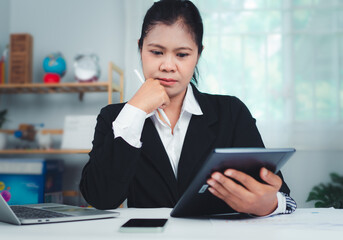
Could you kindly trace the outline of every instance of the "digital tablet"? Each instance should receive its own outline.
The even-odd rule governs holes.
[[[223,173],[227,168],[235,169],[246,173],[253,177],[259,181],[263,182],[259,175],[260,170],[263,166],[276,174],[281,168],[294,153],[296,149],[290,148],[275,149],[255,148],[216,148],[210,155],[196,176],[175,206],[170,215],[173,217],[182,217],[205,216],[221,214],[232,214],[236,212],[223,201],[209,192],[207,181],[213,172],[218,171]]]

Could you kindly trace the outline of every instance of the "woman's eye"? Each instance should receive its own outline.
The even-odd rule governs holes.
[[[160,55],[164,54],[160,51],[151,50],[151,54],[152,53],[155,55]]]
[[[189,55],[188,53],[178,53],[177,56],[183,58]]]

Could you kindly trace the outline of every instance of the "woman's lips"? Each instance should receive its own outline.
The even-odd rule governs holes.
[[[169,86],[175,84],[177,81],[178,80],[166,78],[157,78],[160,82],[161,84],[165,86]]]

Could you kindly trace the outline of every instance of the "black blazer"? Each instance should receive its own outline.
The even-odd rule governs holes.
[[[213,148],[246,147],[264,147],[262,140],[255,123],[254,119],[245,105],[236,97],[205,94],[200,92],[192,84],[194,95],[202,109],[203,115],[193,115],[186,134],[180,157],[176,179],[167,154],[151,119],[146,119],[141,137],[142,147],[138,148],[132,147],[121,138],[114,139],[112,124],[125,104],[115,104],[104,107],[98,116],[93,143],[93,148],[89,154],[90,158],[88,162],[84,167],[80,184],[80,189],[84,197],[89,204],[99,209],[111,209],[116,208],[127,198],[129,207],[173,207],[189,185]],[[289,189],[284,181],[280,191],[289,194]],[[282,178],[281,172],[277,174]]]

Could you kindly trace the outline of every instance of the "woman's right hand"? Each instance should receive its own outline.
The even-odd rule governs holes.
[[[151,78],[148,78],[135,94],[128,102],[131,105],[140,109],[144,111],[148,114],[152,112],[158,108],[162,109],[169,105],[170,101],[169,97],[166,92],[164,87],[161,85],[159,81]]]

